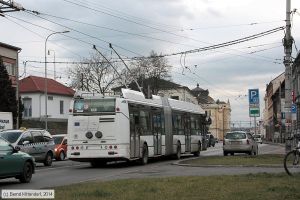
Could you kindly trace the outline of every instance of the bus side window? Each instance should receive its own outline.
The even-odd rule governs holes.
[[[135,125],[139,125],[139,116],[135,115],[134,117],[134,121]]]

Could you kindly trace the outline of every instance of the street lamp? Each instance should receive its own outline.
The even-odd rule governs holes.
[[[54,80],[56,80],[56,64],[55,60],[56,62],[55,55],[55,51],[50,49],[48,51],[48,55],[50,55],[50,52],[53,52],[54,58]]]
[[[54,35],[55,34],[61,34],[71,32],[69,31],[63,31],[59,32],[54,32],[48,35],[45,41],[45,127],[46,131],[48,129],[47,124],[48,117],[47,110],[47,97],[48,99],[47,94],[47,42],[50,36]]]

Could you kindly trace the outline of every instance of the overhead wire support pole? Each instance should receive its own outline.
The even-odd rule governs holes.
[[[114,70],[118,75],[120,78],[125,87],[128,89],[127,85],[126,85],[125,81],[124,81],[119,73],[107,58],[96,48],[96,45],[93,45],[93,49],[97,51],[106,61]]]
[[[127,69],[130,73],[131,75],[131,71],[125,62],[122,58],[112,46],[111,42],[110,44],[109,42],[109,47],[114,51],[123,63]],[[134,77],[133,78],[133,79],[137,86],[140,91],[141,93],[142,91],[142,89]]]
[[[285,75],[285,110],[286,126],[285,139],[289,139],[292,135],[292,118],[291,114],[292,98],[292,93],[291,89],[292,85],[291,78],[291,74],[292,70],[291,69],[292,59],[291,55],[292,53],[292,49],[293,39],[291,35],[291,0],[286,0],[286,33],[283,42],[285,57],[284,55]],[[291,140],[286,140],[285,150],[288,151],[291,149]]]

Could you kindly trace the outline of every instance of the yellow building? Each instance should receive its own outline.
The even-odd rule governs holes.
[[[214,101],[214,99],[209,96],[209,91],[203,89],[199,87],[199,84],[197,84],[197,87],[192,90],[191,90],[195,97],[197,98],[198,102],[205,111],[210,118],[212,123],[209,128],[209,132],[214,135],[214,137],[220,140],[223,140],[224,134],[229,131],[230,131],[231,111],[231,106],[229,101],[228,99],[227,103],[222,101],[216,100],[218,101]]]
[[[209,130],[217,139],[222,140],[225,134],[225,133],[230,131],[231,111],[230,101],[226,102],[228,103],[222,102],[221,102],[217,100],[215,103],[207,104],[201,104],[202,108],[206,111],[208,115],[211,119],[212,123],[209,128]]]

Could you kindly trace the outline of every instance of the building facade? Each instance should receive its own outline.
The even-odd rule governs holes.
[[[285,118],[283,113],[284,103],[284,85],[285,75],[286,74],[282,73],[267,84],[266,89],[265,98],[264,96],[265,106],[264,113],[263,117],[266,136],[266,140],[273,141],[280,141],[280,135],[282,135],[285,129],[284,124],[285,126]]]
[[[22,99],[24,106],[23,118],[28,119],[42,121],[45,119],[45,78],[33,76],[30,76],[20,80],[20,95]],[[67,87],[56,81],[52,79],[47,79],[48,83],[47,97],[47,109],[48,121],[67,121],[70,104],[71,101],[75,92],[71,88]]]
[[[0,42],[0,56],[3,61],[3,63],[7,70],[9,77],[12,82],[12,86],[16,88],[17,88],[18,80],[18,59],[18,55],[21,50],[21,48],[10,45],[3,43]]]
[[[2,43],[0,41],[0,56],[7,71],[13,87],[15,88],[17,102],[19,102],[19,86],[18,88],[19,82],[19,68],[18,64],[19,60],[19,53],[21,50],[21,48],[13,46],[8,44]],[[19,117],[17,116],[13,116],[16,117],[16,121],[15,128],[19,128]],[[19,104],[17,104],[17,110],[19,110]],[[17,111],[17,115],[19,115],[18,113]]]
[[[193,95],[195,96],[197,100],[199,105],[205,110],[207,114],[211,119],[211,124],[209,128],[209,132],[214,135],[214,137],[218,139],[219,140],[223,140],[225,134],[231,130],[230,124],[231,120],[231,106],[229,101],[228,99],[227,103],[219,100],[215,101],[214,99],[209,96],[209,91],[203,89],[199,87],[199,84],[197,84],[197,87],[193,89],[192,90]]]
[[[214,137],[220,140],[223,140],[225,134],[231,130],[230,124],[231,120],[231,109],[230,102],[225,103],[225,102],[216,101],[215,103],[205,104],[201,105],[203,109],[207,112],[207,114],[211,119],[212,124],[211,124],[209,128],[209,132],[214,135]]]

